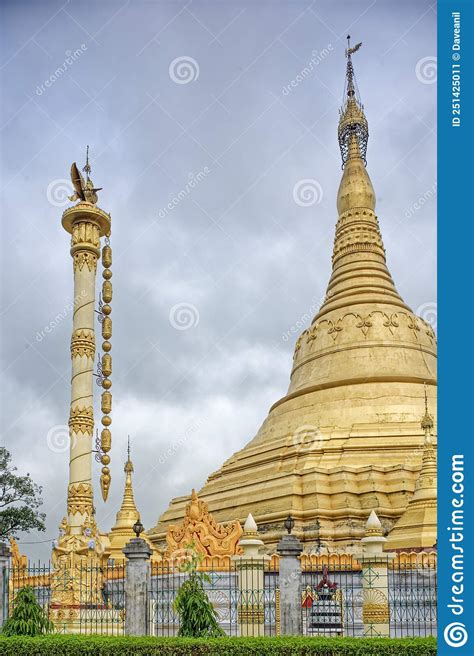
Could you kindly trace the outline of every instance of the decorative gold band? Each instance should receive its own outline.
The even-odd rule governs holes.
[[[243,603],[238,605],[238,618],[239,624],[264,624],[264,609],[263,604],[247,604]]]
[[[94,359],[95,355],[95,340],[94,331],[87,329],[80,329],[73,332],[71,340],[71,357],[81,356],[85,355],[89,358]]]
[[[67,509],[69,514],[85,514],[89,516],[91,515],[93,503],[93,494],[92,485],[89,483],[84,483],[73,483],[68,486],[68,494]]]
[[[94,426],[93,409],[91,405],[86,407],[79,407],[71,408],[69,421],[68,423],[72,432],[76,434],[80,433],[92,435]]]
[[[82,270],[86,264],[89,271],[95,273],[97,268],[97,255],[93,252],[81,250],[76,252],[70,251],[73,256],[73,262],[74,272],[79,271],[83,271]]]
[[[364,624],[384,624],[389,622],[390,615],[389,612],[389,607],[387,603],[367,603],[363,605],[363,620]]]

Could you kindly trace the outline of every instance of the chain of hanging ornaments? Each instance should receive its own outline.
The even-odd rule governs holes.
[[[112,408],[112,395],[110,389],[112,385],[110,378],[112,371],[112,357],[110,353],[112,346],[110,340],[112,333],[112,320],[110,316],[112,309],[110,303],[112,299],[112,284],[111,279],[112,251],[109,238],[107,236],[102,250],[103,280],[101,297],[103,302],[101,307],[102,319],[102,347],[103,353],[101,363],[101,382],[103,390],[101,397],[102,425],[100,444],[100,460],[102,464],[100,483],[103,500],[107,500],[111,479],[109,466],[110,460],[108,453],[111,448],[112,433],[109,428],[112,422],[110,415]]]

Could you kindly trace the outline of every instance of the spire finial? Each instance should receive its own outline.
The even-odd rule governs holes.
[[[86,154],[86,163],[82,170],[86,173],[87,179],[89,182],[91,170],[91,166],[89,162],[89,145],[87,145]]]
[[[347,47],[345,51],[345,55],[347,60],[346,69],[346,77],[344,90],[343,103],[340,113],[340,118],[338,132],[338,138],[341,152],[343,168],[347,160],[351,158],[350,147],[353,135],[356,137],[358,145],[358,153],[355,155],[365,161],[368,137],[368,125],[358,91],[351,56],[361,48],[362,42],[357,43],[354,47],[350,47],[350,34],[347,37]]]
[[[127,459],[124,468],[125,473],[129,474],[133,472],[134,471],[133,466],[133,464],[130,457],[130,437],[128,434],[127,443]]]
[[[431,442],[431,430],[433,429],[434,425],[433,419],[429,413],[428,409],[428,405],[427,386],[425,381],[424,384],[424,391],[425,413],[423,417],[422,416],[421,425],[422,428],[425,432],[425,443]]]

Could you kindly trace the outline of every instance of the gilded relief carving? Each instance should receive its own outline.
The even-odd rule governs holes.
[[[81,329],[73,332],[71,340],[71,357],[81,356],[85,355],[89,358],[94,359],[95,355],[95,339],[94,332],[89,329]]]
[[[211,556],[233,555],[240,552],[238,542],[243,532],[242,528],[238,520],[225,524],[218,523],[209,511],[206,503],[198,498],[195,490],[193,490],[191,500],[186,507],[184,521],[179,525],[170,525],[167,532],[167,548],[165,556],[169,558],[187,548],[188,543],[193,542],[197,551],[203,554]]]
[[[352,317],[356,319],[355,328],[360,329],[365,337],[370,337],[371,329],[375,329],[373,318],[380,314],[382,320],[381,325],[388,330],[391,336],[395,336],[400,330],[400,318],[404,318],[406,327],[412,332],[418,342],[420,333],[425,334],[430,344],[436,344],[436,336],[432,327],[423,320],[410,313],[403,311],[401,312],[387,313],[381,310],[375,310],[364,316],[360,314],[352,312],[347,312],[340,317],[333,319],[323,319],[301,334],[296,342],[294,354],[295,359],[301,351],[303,343],[310,344],[309,349],[312,347],[312,343],[316,340],[319,329],[326,323],[328,326],[327,334],[331,335],[334,343],[343,329],[350,335],[352,326],[346,322],[347,317]],[[420,321],[423,325],[423,331],[420,327]],[[377,337],[384,337],[377,334]]]
[[[93,410],[92,406],[82,407],[76,406],[78,407],[71,408],[69,421],[68,423],[72,432],[76,434],[81,433],[91,435],[93,431],[94,423]]]
[[[97,259],[96,255],[90,252],[85,251],[81,251],[73,254],[73,262],[74,272],[81,271],[86,265],[90,272],[96,272],[97,266]]]

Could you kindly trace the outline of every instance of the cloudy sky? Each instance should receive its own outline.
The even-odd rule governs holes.
[[[72,160],[83,166],[86,144],[90,144],[94,183],[103,187],[98,204],[113,215],[113,408],[112,489],[107,505],[95,494],[100,528],[110,529],[121,499],[127,434],[131,436],[137,503],[146,527],[153,526],[171,498],[201,487],[209,473],[254,436],[271,404],[286,393],[295,338],[316,311],[328,282],[341,165],[336,133],[344,83],[346,33],[364,44],[353,60],[369,124],[368,168],[377,194],[377,207],[390,268],[398,288],[411,307],[432,322],[436,317],[436,211],[436,6],[421,0],[225,2],[36,1],[11,0],[2,3],[2,229],[1,240],[2,312],[1,316],[2,354],[1,442],[11,450],[15,464],[42,485],[48,531],[23,536],[24,552],[45,559],[65,510],[68,458],[65,436],[69,405],[72,270],[68,237],[60,223]]]

